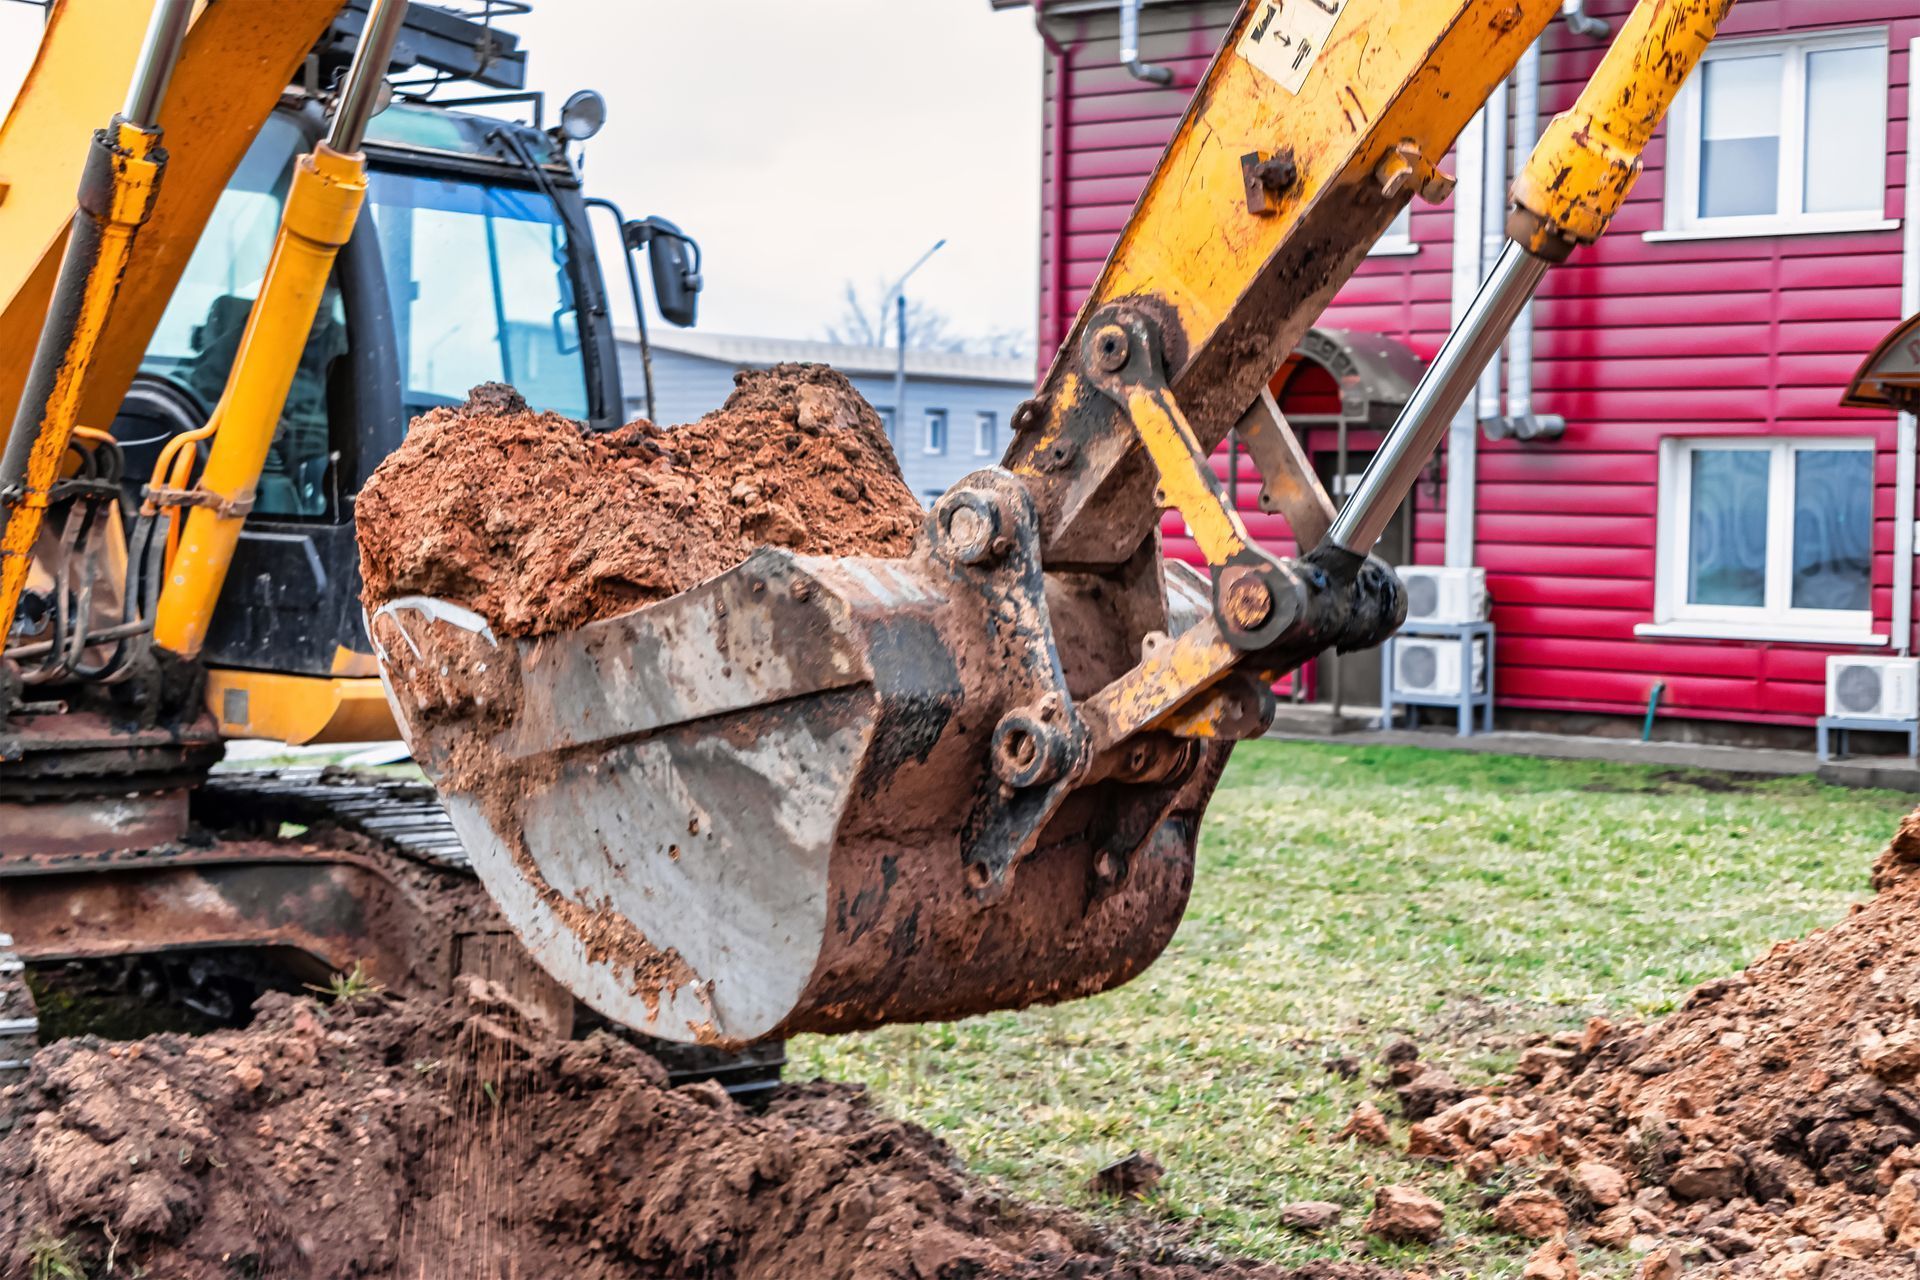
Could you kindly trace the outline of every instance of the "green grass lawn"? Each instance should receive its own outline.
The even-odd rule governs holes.
[[[1019,1196],[1093,1210],[1126,1234],[1285,1261],[1360,1255],[1469,1275],[1513,1275],[1528,1247],[1489,1232],[1478,1189],[1442,1170],[1331,1140],[1350,1109],[1367,1096],[1382,1043],[1411,1033],[1463,1080],[1485,1080],[1510,1064],[1523,1035],[1579,1027],[1591,1013],[1659,1015],[1702,979],[1739,969],[1771,943],[1823,925],[1868,891],[1868,865],[1914,798],[1790,779],[1748,782],[1634,766],[1557,762],[1414,749],[1261,742],[1240,747],[1206,818],[1194,895],[1181,929],[1157,965],[1125,988],[1068,1006],[793,1044],[791,1076],[867,1080],[883,1105],[940,1133],[973,1168]],[[1369,1245],[1357,1231],[1376,1184],[1413,1182],[1448,1202],[1449,1238],[1432,1250]],[[1169,1168],[1157,1194],[1145,1204],[1101,1205],[1084,1188],[1091,1170],[1138,1147]],[[1342,1229],[1316,1242],[1277,1226],[1277,1206],[1307,1198],[1348,1204]],[[1327,1072],[1326,1058],[1359,1054],[1368,1069],[1353,1082]],[[1626,1269],[1617,1255],[1588,1254],[1582,1264],[1603,1274]]]

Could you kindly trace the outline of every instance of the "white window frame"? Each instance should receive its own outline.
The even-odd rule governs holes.
[[[1887,28],[1876,26],[1795,37],[1727,40],[1710,46],[1702,62],[1775,54],[1782,55],[1780,168],[1775,214],[1704,218],[1698,215],[1702,118],[1701,98],[1704,75],[1696,69],[1681,90],[1668,115],[1664,228],[1645,233],[1644,239],[1651,242],[1883,230],[1897,228],[1901,221],[1886,217],[1885,169],[1889,135],[1890,83]],[[1868,210],[1815,213],[1805,212],[1806,125],[1806,63],[1811,53],[1874,47],[1882,56],[1876,175],[1881,193],[1877,207]]]
[[[973,453],[977,457],[988,457],[997,452],[998,441],[999,415],[994,411],[980,410],[975,412],[975,423]]]
[[[1735,639],[1865,646],[1887,644],[1888,636],[1875,634],[1869,580],[1869,607],[1859,611],[1798,608],[1791,607],[1792,548],[1794,535],[1793,454],[1800,449],[1859,451],[1874,456],[1877,446],[1872,438],[1850,437],[1671,437],[1662,441],[1659,461],[1655,621],[1637,625],[1634,632],[1641,637]],[[1700,451],[1770,452],[1765,603],[1761,606],[1702,605],[1687,601],[1691,525],[1692,460]]]
[[[1411,216],[1412,206],[1410,202],[1368,250],[1368,256],[1380,257],[1413,255],[1419,252],[1420,246],[1411,239]]]
[[[943,455],[947,452],[950,423],[948,410],[940,408],[930,408],[923,412],[923,452],[928,455]],[[938,439],[936,443],[936,422],[938,426]]]

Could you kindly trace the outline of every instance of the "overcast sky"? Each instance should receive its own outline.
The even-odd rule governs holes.
[[[987,0],[741,0],[725,4],[661,0],[535,0],[533,15],[508,22],[528,47],[531,87],[546,91],[551,111],[575,88],[597,88],[608,100],[609,124],[585,149],[587,188],[617,201],[630,216],[662,214],[695,235],[706,253],[702,330],[814,339],[838,316],[843,282],[851,279],[867,293],[884,287],[940,237],[949,244],[914,279],[910,292],[948,312],[960,333],[1033,328],[1037,271],[1041,51],[1029,19],[991,10]],[[38,39],[39,9],[0,0],[0,105],[10,100]]]

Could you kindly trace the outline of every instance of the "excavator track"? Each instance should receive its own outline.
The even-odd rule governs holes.
[[[195,796],[194,814],[205,825],[224,830],[240,827],[277,835],[285,823],[343,828],[379,842],[419,862],[471,874],[469,858],[434,788],[422,781],[335,766],[266,769],[218,769],[210,775]]]

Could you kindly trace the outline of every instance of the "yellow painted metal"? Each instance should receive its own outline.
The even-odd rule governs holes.
[[[389,741],[400,737],[379,679],[299,676],[268,672],[215,668],[208,670],[207,703],[224,737],[265,739],[295,744]]]
[[[93,131],[114,116],[124,97],[155,0],[58,0],[48,15],[34,60],[0,129],[0,303],[18,293],[48,258],[56,263],[73,209],[73,199]],[[0,425],[10,421],[11,409],[0,414]]]
[[[184,656],[196,656],[204,642],[231,559],[338,250],[345,244],[366,195],[366,169],[363,155],[338,153],[322,143],[296,164],[276,242],[223,395],[220,420],[197,490],[214,504],[189,508],[176,553],[168,566],[155,617],[155,643]]]
[[[100,341],[80,407],[79,421],[102,425],[111,421],[226,181],[343,0],[242,0],[204,6],[187,35],[159,113],[170,153],[167,182],[141,235],[140,251],[127,266],[122,289]],[[35,64],[0,132],[0,182],[9,186],[0,202],[0,352],[20,354],[0,360],[0,431],[10,424],[56,275],[88,133],[120,106],[152,0],[62,0],[53,10]]]
[[[1597,240],[1623,205],[1642,168],[1641,155],[1688,75],[1695,68],[1735,0],[1639,0],[1573,107],[1552,119],[1512,188],[1516,213],[1508,232],[1529,251],[1547,257],[1562,257],[1568,248]]]
[[[210,438],[218,431],[224,408],[224,401],[216,404],[204,426],[176,436],[160,449],[150,476],[144,508],[149,515],[160,509],[156,497],[184,492],[190,482],[199,442]],[[181,520],[175,519],[168,523],[162,565],[170,566],[177,551],[181,532]]]
[[[83,391],[132,252],[136,234],[150,213],[166,162],[158,130],[143,128],[115,116],[113,126],[90,144],[94,157],[104,157],[104,174],[97,159],[90,159],[79,211],[71,215],[90,224],[62,267],[63,286],[78,288],[72,313],[55,319],[66,340],[50,385],[36,378],[35,386],[46,388],[44,403],[38,405],[23,483],[17,492],[0,496],[0,638],[7,636],[28,577],[50,489],[57,480],[78,422]]]
[[[1127,393],[1128,412],[1160,475],[1160,504],[1179,510],[1193,539],[1210,565],[1219,566],[1249,550],[1250,538],[1238,511],[1227,503],[1209,463],[1173,397],[1165,391],[1134,387]]]
[[[1390,154],[1440,160],[1489,93],[1560,9],[1556,0],[1347,0],[1296,94],[1236,52],[1249,32],[1276,7],[1266,0],[1244,5],[1099,277],[1042,388],[1041,413],[1017,433],[1004,460],[1015,473],[1035,480],[1049,561],[1122,564],[1152,531],[1151,474],[1134,455],[1137,441],[1112,410],[1088,403],[1095,394],[1078,373],[1083,334],[1094,311],[1124,300],[1149,304],[1163,317],[1169,380],[1202,448],[1217,446],[1411,195],[1403,181],[1388,194],[1377,171]],[[1241,159],[1252,153],[1291,153],[1298,176],[1259,213],[1249,209]]]
[[[335,654],[330,666],[330,673],[335,676],[349,676],[378,677],[380,664],[373,653],[352,650],[337,644]]]
[[[1208,619],[1172,640],[1162,637],[1148,646],[1140,663],[1081,704],[1078,709],[1092,731],[1092,750],[1096,755],[1114,747],[1143,730],[1178,718],[1194,699],[1238,669],[1244,654],[1226,643],[1213,619]]]

